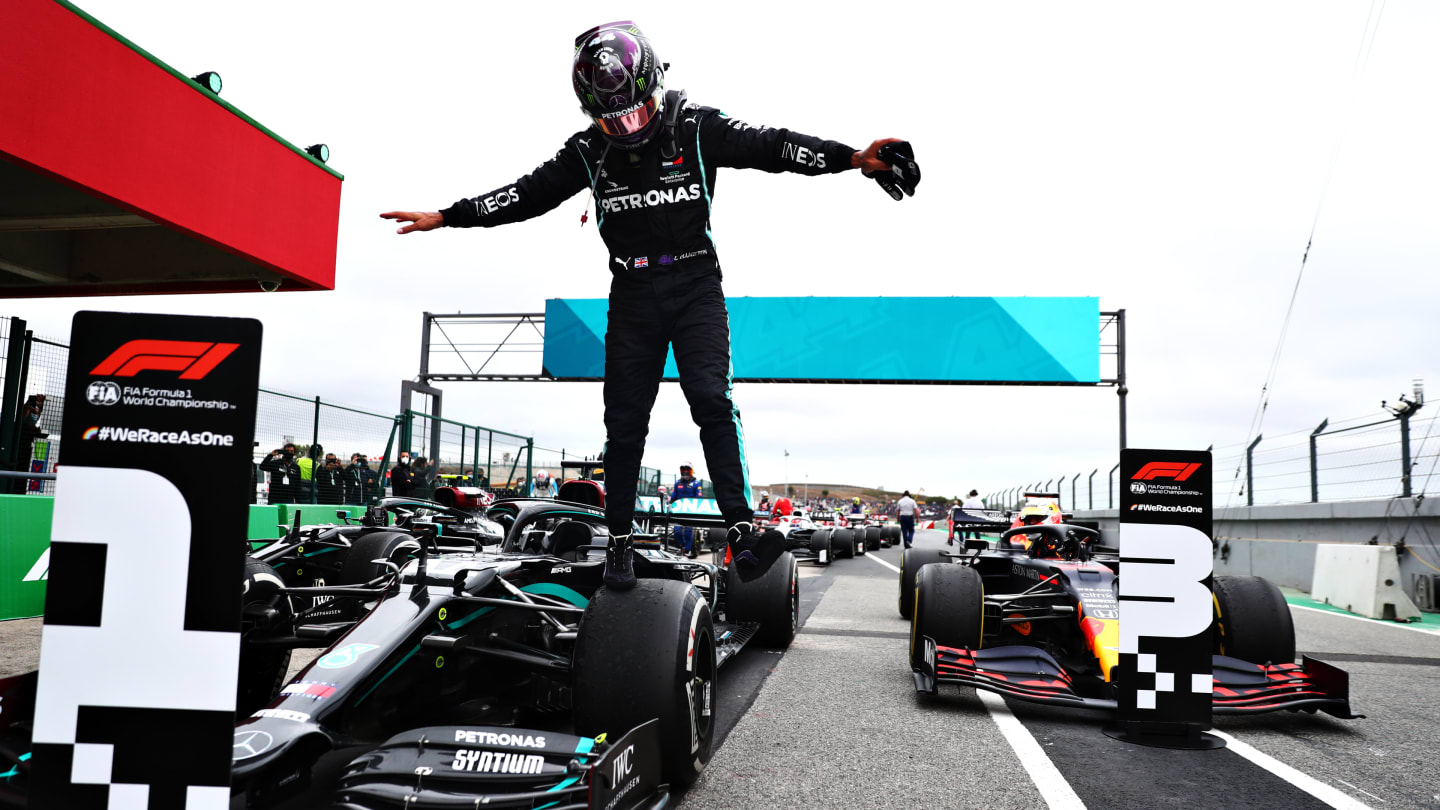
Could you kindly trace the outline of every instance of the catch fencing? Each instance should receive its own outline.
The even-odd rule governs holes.
[[[1423,415],[1423,404],[1388,417],[1364,416],[1333,422],[1326,419],[1315,427],[1269,437],[1262,436],[1250,442],[1214,448],[1214,503],[1217,508],[1243,506],[1359,500],[1393,497],[1411,498],[1440,488],[1440,478],[1435,477],[1440,460],[1440,414]],[[993,508],[1018,508],[1025,492],[1059,493],[1064,510],[1115,508],[1119,500],[1118,465],[1065,474],[990,493],[985,502]]]

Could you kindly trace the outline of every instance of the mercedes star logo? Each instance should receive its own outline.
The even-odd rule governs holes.
[[[233,747],[232,759],[236,761],[251,758],[267,751],[273,745],[273,736],[267,732],[258,730],[235,731]]]

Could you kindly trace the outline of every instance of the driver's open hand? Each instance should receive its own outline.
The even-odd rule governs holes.
[[[398,229],[397,234],[405,234],[415,231],[428,231],[444,226],[443,215],[438,212],[422,212],[392,211],[379,214],[382,218],[410,223]]]

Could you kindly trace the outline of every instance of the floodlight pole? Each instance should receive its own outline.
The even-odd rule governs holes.
[[[1116,311],[1117,335],[1117,393],[1119,400],[1119,449],[1123,451],[1127,446],[1127,414],[1126,410],[1128,390],[1126,379],[1126,345],[1125,316],[1126,310],[1122,308]]]

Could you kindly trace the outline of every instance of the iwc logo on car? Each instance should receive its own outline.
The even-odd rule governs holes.
[[[98,381],[88,384],[86,392],[87,400],[91,405],[102,406],[107,406],[119,403],[121,399],[121,389],[119,385],[113,382],[105,381]]]

